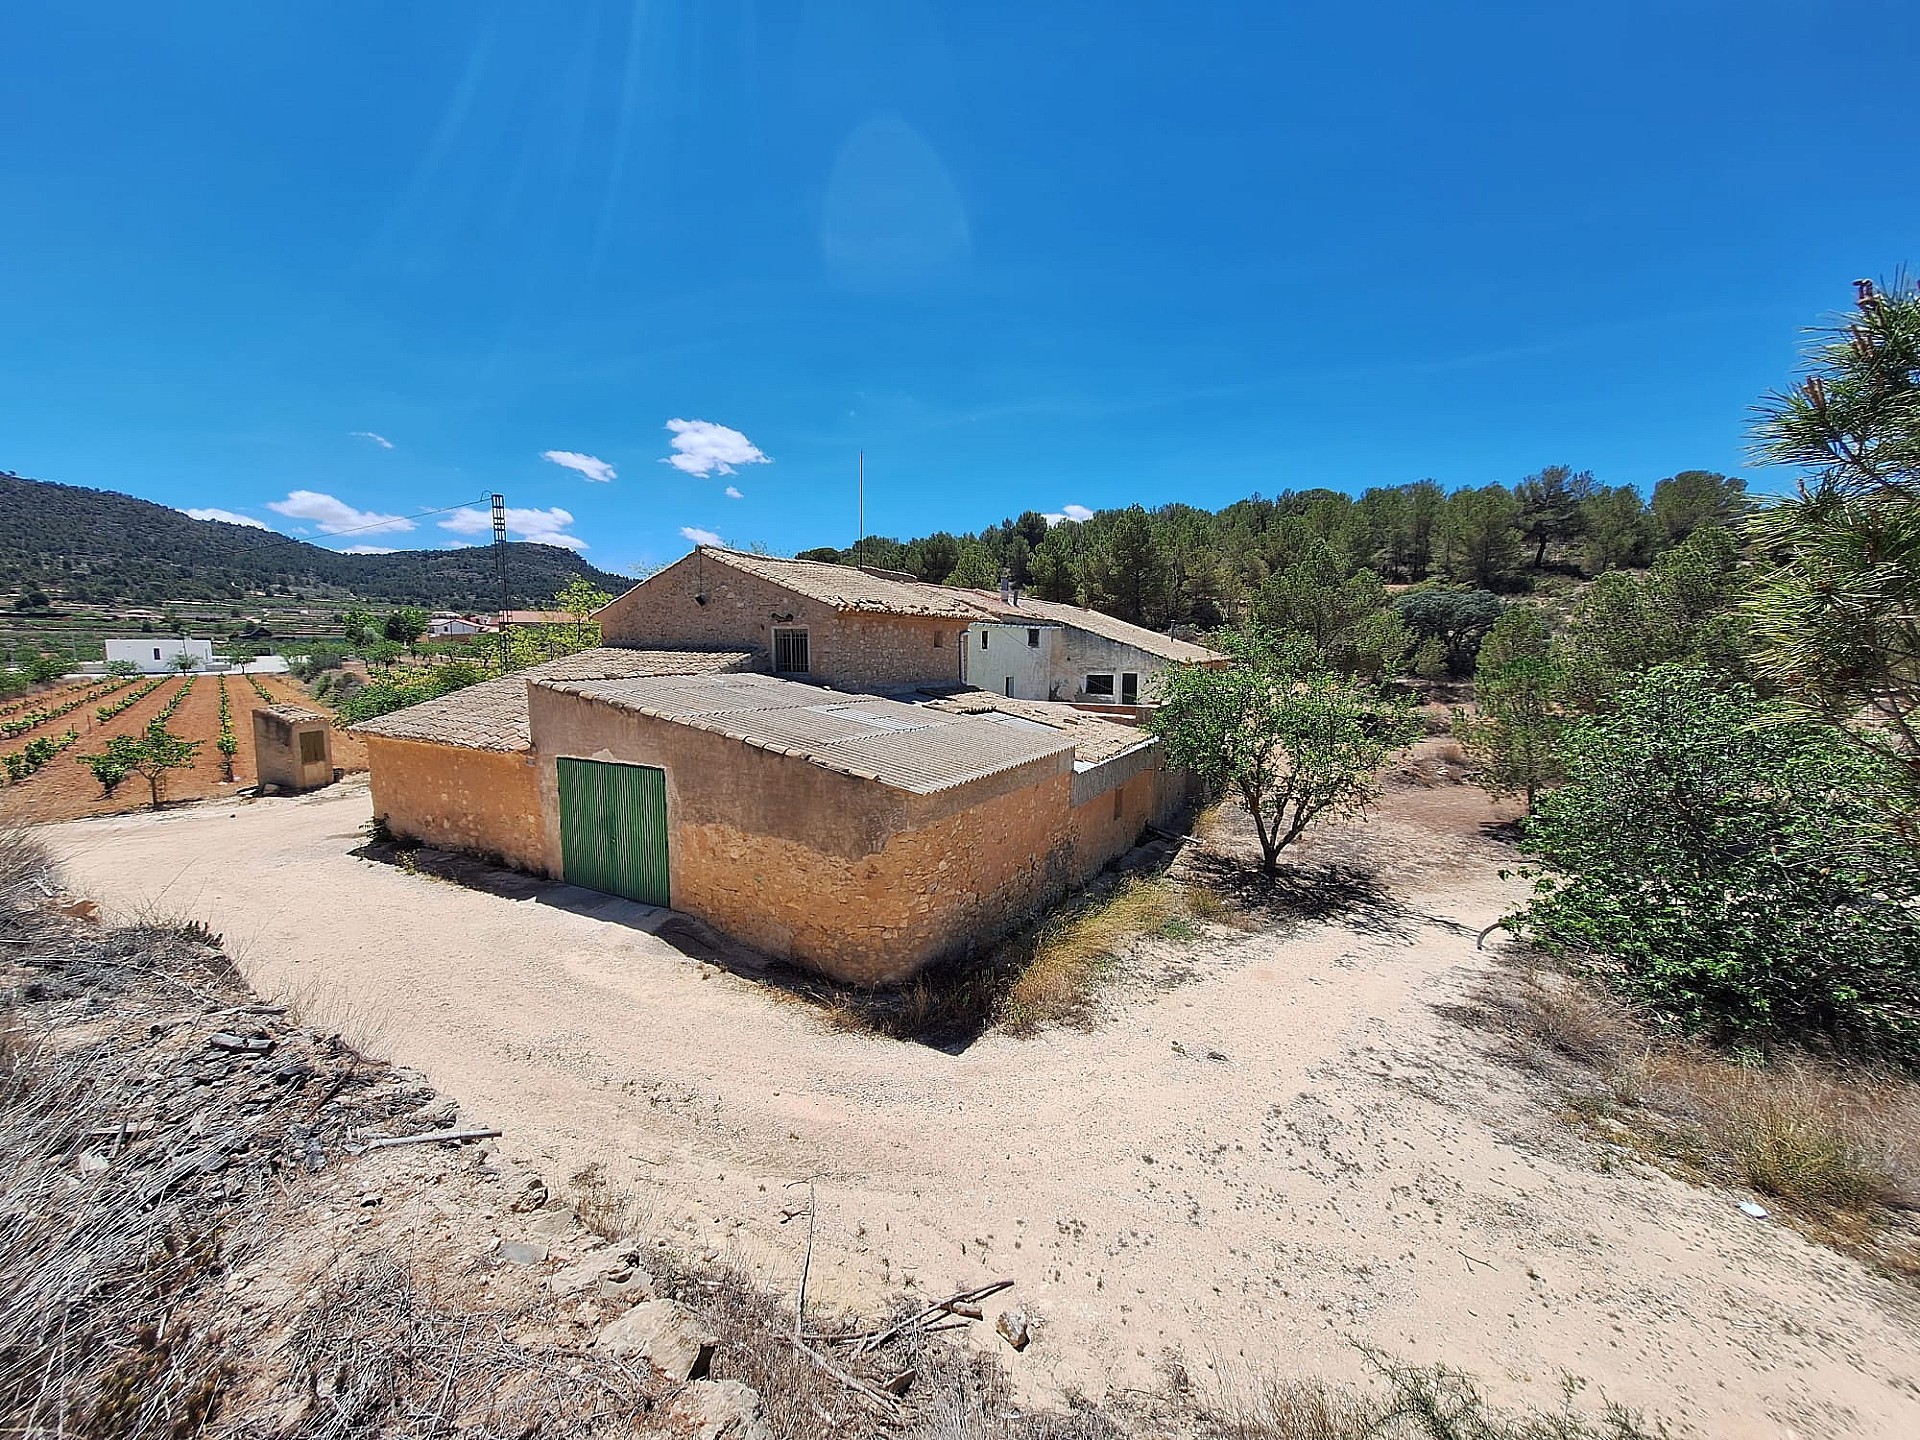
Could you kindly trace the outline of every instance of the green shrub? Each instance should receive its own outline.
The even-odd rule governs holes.
[[[335,692],[338,714],[345,723],[353,723],[389,713],[466,687],[486,678],[486,671],[471,663],[455,661],[432,666],[388,671],[349,694],[343,686]]]
[[[1541,866],[1534,897],[1518,919],[1544,948],[1581,959],[1610,987],[1685,1028],[1718,1039],[1837,1041],[1920,1062],[1920,864],[1879,807],[1889,781],[1878,761],[1847,744],[1830,729],[1758,700],[1750,690],[1700,670],[1661,665],[1618,694],[1609,714],[1574,725],[1563,740],[1567,785],[1541,799],[1521,845]]]

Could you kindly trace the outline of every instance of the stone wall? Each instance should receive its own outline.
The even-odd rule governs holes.
[[[366,735],[373,813],[385,821],[392,834],[443,849],[473,852],[493,857],[515,869],[558,876],[557,866],[550,869],[537,772],[532,754],[483,751],[409,740]]]
[[[805,628],[809,636],[810,668],[807,679],[846,690],[889,689],[958,681],[965,623],[959,619],[843,612],[695,552],[652,576],[598,612],[604,643],[633,648],[688,649],[751,649],[771,658],[773,628]]]
[[[548,872],[561,872],[556,759],[570,757],[654,765],[666,772],[671,903],[767,954],[805,964],[849,983],[870,985],[902,980],[934,960],[991,940],[1069,888],[1076,868],[1070,824],[1071,759],[1065,751],[934,795],[918,796],[825,769],[798,757],[535,685],[531,697]]]

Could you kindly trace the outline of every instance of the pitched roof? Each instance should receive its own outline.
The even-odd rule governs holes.
[[[849,566],[760,555],[701,545],[695,553],[841,610],[970,620],[980,618],[976,608],[956,591],[912,581],[897,580]]]
[[[959,714],[1001,717],[1001,721],[1044,726],[1059,733],[1073,745],[1077,766],[1096,765],[1141,745],[1154,743],[1153,737],[1137,727],[1119,723],[1065,703],[1016,699],[981,690],[965,690],[920,703],[926,708]]]
[[[1023,593],[1016,605],[1003,600],[997,592],[971,589],[961,591],[992,620],[1008,623],[1051,623],[1069,626],[1176,662],[1204,663],[1228,658],[1205,647],[1170,636],[1085,607],[1039,599]]]
[[[420,741],[471,749],[510,753],[530,749],[528,683],[541,679],[579,680],[642,675],[695,675],[746,669],[753,657],[744,652],[647,651],[597,647],[502,676],[351,726],[352,731],[375,736]]]
[[[711,546],[699,546],[695,553],[842,611],[1013,623],[1042,623],[1069,626],[1177,662],[1204,663],[1226,658],[1216,652],[1084,607],[1022,596],[1017,605],[1002,600],[997,592],[932,584],[891,572],[839,564],[760,555]]]
[[[546,689],[584,696],[646,715],[725,736],[758,748],[806,760],[824,768],[914,794],[937,793],[1048,757],[1067,754],[1072,746],[1059,732],[1042,727],[1009,725],[977,716],[949,713],[872,696],[840,694],[802,683],[755,674],[538,682]]]

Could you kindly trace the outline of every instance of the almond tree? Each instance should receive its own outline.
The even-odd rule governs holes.
[[[1178,667],[1163,676],[1161,701],[1149,725],[1165,746],[1169,765],[1192,770],[1212,797],[1235,796],[1256,824],[1265,874],[1277,871],[1279,855],[1321,814],[1362,811],[1375,796],[1375,775],[1390,754],[1413,743],[1421,724],[1406,701],[1384,698],[1374,687],[1330,673],[1309,642],[1293,637],[1227,632],[1214,643],[1234,661],[1226,668]]]

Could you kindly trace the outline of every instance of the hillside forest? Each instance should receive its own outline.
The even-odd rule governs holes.
[[[1656,482],[1647,498],[1631,486],[1603,486],[1588,472],[1553,464],[1516,482],[1447,490],[1433,480],[1369,489],[1357,497],[1324,488],[1251,497],[1214,512],[1182,504],[1102,511],[1081,522],[1054,520],[1032,511],[970,535],[939,533],[906,541],[870,536],[843,550],[827,547],[802,552],[801,557],[896,570],[935,583],[992,589],[1004,579],[1042,599],[1084,604],[1149,628],[1196,633],[1249,623],[1310,634],[1321,646],[1369,672],[1415,667],[1434,676],[1470,674],[1474,645],[1508,598],[1530,595],[1563,610],[1590,578],[1657,565],[1701,531],[1736,532],[1749,508],[1743,480],[1706,471],[1687,470]],[[1412,596],[1462,596],[1473,599],[1439,602]]]

